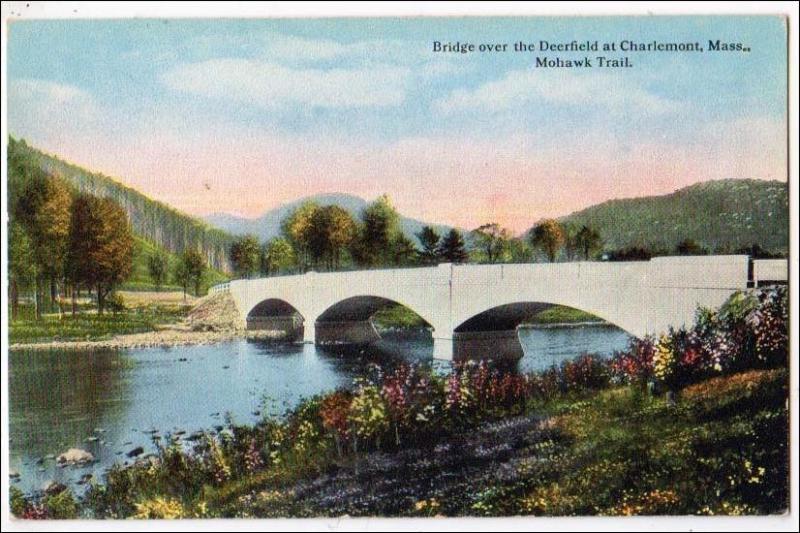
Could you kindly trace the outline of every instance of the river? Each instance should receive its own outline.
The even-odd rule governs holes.
[[[39,352],[13,351],[9,353],[10,447],[10,469],[20,474],[12,483],[26,492],[43,488],[50,481],[73,485],[89,472],[99,478],[112,463],[130,461],[126,453],[139,445],[147,452],[153,451],[151,432],[156,429],[161,435],[177,431],[192,432],[224,424],[227,412],[236,422],[253,423],[265,413],[279,414],[295,405],[302,398],[348,385],[373,362],[388,367],[404,361],[432,365],[435,371],[445,372],[451,363],[432,359],[433,346],[428,333],[398,335],[386,334],[382,342],[364,349],[324,348],[306,344],[286,344],[243,340],[207,345],[87,352],[67,351]],[[543,369],[586,352],[607,355],[626,346],[629,336],[617,328],[600,326],[519,330],[525,356],[515,364],[523,372]],[[53,457],[73,447],[90,451],[97,461],[87,466],[59,468]]]

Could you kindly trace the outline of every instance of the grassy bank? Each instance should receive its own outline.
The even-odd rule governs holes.
[[[553,306],[525,320],[526,324],[536,325],[581,323],[588,322],[602,322],[599,318],[587,312],[564,306]],[[371,318],[377,326],[383,328],[421,328],[429,325],[412,310],[402,305],[391,305],[380,310]]]

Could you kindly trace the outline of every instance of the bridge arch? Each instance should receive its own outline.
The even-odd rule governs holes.
[[[592,311],[581,306],[553,302],[524,300],[496,305],[476,313],[469,317],[460,319],[453,329],[454,334],[477,332],[508,331],[516,329],[519,325],[533,322],[536,315],[544,311],[557,307],[572,309],[586,313],[612,326],[619,328],[634,337],[638,335],[613,319],[604,313]]]
[[[245,318],[247,330],[257,330],[274,332],[275,335],[293,340],[303,337],[303,330],[305,318],[301,312],[288,301],[278,298],[267,298],[255,304],[248,312]]]
[[[393,298],[365,294],[356,296],[347,297],[329,305],[318,314],[314,322],[315,334],[315,340],[316,344],[340,343],[363,344],[378,341],[381,337],[372,320],[376,313],[389,306],[398,305],[407,309],[420,318],[424,323],[425,327],[433,327],[431,320],[410,306]]]

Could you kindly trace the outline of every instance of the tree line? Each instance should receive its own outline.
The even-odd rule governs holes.
[[[658,255],[704,255],[710,252],[691,238],[678,242],[674,250],[654,250],[639,246],[607,250],[598,231],[586,225],[564,224],[554,219],[542,219],[521,236],[515,236],[512,231],[496,223],[486,223],[465,234],[454,228],[441,234],[433,226],[424,226],[416,235],[418,243],[413,242],[402,232],[399,215],[387,195],[383,195],[365,207],[357,218],[337,205],[321,205],[309,200],[296,208],[282,220],[280,235],[261,244],[252,234],[240,237],[230,246],[229,257],[236,277],[265,276],[287,273],[302,273],[311,269],[332,271],[347,268],[367,268],[435,265],[439,263],[521,263],[543,261],[604,259],[614,261],[646,260]],[[748,253],[756,257],[765,257],[768,253],[755,244],[735,253]]]
[[[538,252],[553,262],[564,247],[570,259],[581,257],[588,259],[602,246],[600,236],[593,230],[585,226],[572,231],[551,219],[541,221],[523,237],[514,237],[512,232],[496,223],[485,224],[466,234],[454,228],[441,235],[433,226],[425,226],[416,235],[418,244],[408,238],[401,229],[400,216],[387,196],[383,195],[365,207],[357,218],[341,207],[334,205],[320,205],[312,201],[303,203],[286,216],[281,223],[281,234],[261,244],[252,234],[240,237],[231,245],[229,255],[236,277],[249,277],[255,274],[266,275],[303,272],[310,270],[337,270],[350,267],[366,268],[434,265],[442,262],[457,263],[475,262],[486,263],[534,261]]]

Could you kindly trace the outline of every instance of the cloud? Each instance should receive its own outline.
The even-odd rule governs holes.
[[[348,108],[397,106],[405,100],[411,77],[411,70],[405,67],[385,66],[366,68],[338,68],[324,69],[288,67],[272,62],[251,59],[223,58],[182,65],[167,72],[162,77],[162,81],[171,89],[210,98],[228,99],[267,109],[276,109],[289,106],[309,106],[321,108]]]
[[[8,119],[9,131],[15,135],[41,141],[45,139],[53,141],[78,129],[96,125],[99,118],[99,109],[89,93],[75,86],[37,79],[18,79],[9,82],[8,101]]]
[[[677,103],[652,93],[620,75],[601,73],[584,74],[559,70],[529,69],[509,71],[503,78],[485,83],[474,89],[458,89],[434,105],[438,111],[447,114],[469,110],[483,110],[493,112],[505,111],[532,104],[543,103],[576,107],[603,108],[611,112],[643,111],[652,114],[665,113],[677,109]]]

